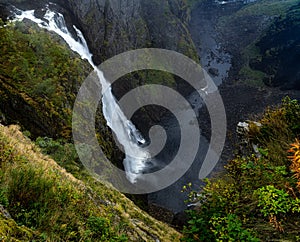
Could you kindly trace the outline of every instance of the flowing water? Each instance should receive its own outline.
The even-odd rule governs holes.
[[[139,146],[144,144],[145,140],[130,120],[129,121],[120,108],[113,94],[109,83],[105,78],[103,73],[95,65],[92,60],[92,55],[89,49],[86,41],[81,31],[73,25],[74,30],[77,36],[73,37],[66,25],[63,14],[50,10],[47,5],[44,17],[40,19],[34,16],[34,10],[20,11],[22,10],[16,10],[15,20],[22,21],[28,19],[38,24],[39,27],[46,29],[55,33],[62,37],[72,50],[80,55],[82,59],[85,59],[89,62],[96,72],[100,81],[102,88],[102,97],[103,113],[108,125],[117,137],[119,143],[123,146],[125,153],[124,166],[127,177],[130,182],[135,183],[139,176],[147,167],[147,162],[150,157],[150,155]]]
[[[64,39],[71,49],[80,55],[84,59],[88,60],[96,72],[98,76],[103,90],[109,90],[102,93],[102,97],[103,113],[108,125],[112,130],[117,138],[119,143],[123,146],[126,156],[123,162],[126,174],[129,181],[135,183],[143,172],[149,172],[153,171],[151,165],[154,160],[150,160],[150,156],[140,145],[146,144],[144,139],[131,121],[124,115],[112,93],[111,87],[101,71],[96,67],[92,60],[92,55],[89,50],[87,43],[81,31],[73,25],[74,32],[78,36],[73,36],[66,26],[63,14],[50,10],[48,6],[45,10],[45,14],[42,19],[35,17],[34,10],[22,11],[18,10],[15,19],[21,21],[26,18],[38,24],[40,27],[56,33]],[[201,136],[201,141],[195,161],[188,171],[176,182],[170,186],[160,191],[148,195],[148,199],[149,203],[154,203],[160,206],[165,207],[175,212],[179,212],[185,209],[188,205],[184,202],[187,198],[187,194],[180,192],[183,186],[192,181],[195,188],[202,185],[198,178],[199,171],[208,149],[209,143],[205,137]],[[166,117],[161,123],[165,130],[169,141],[162,152],[156,158],[156,163],[159,168],[166,166],[172,159],[178,149],[180,138],[180,132],[174,118]],[[186,99],[190,102],[197,114],[203,105],[201,97],[196,92]],[[202,116],[197,118],[203,118]]]

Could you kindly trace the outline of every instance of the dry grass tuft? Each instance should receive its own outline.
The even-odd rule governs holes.
[[[291,155],[287,157],[291,160],[292,164],[290,165],[290,169],[295,173],[294,175],[297,179],[297,187],[299,190],[300,192],[300,143],[298,139],[296,139],[295,143],[291,144],[291,148],[287,151],[292,154]]]

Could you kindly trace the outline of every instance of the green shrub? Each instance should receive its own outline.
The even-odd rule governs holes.
[[[266,217],[271,217],[278,216],[285,217],[283,216],[287,214],[290,213],[300,212],[300,200],[298,197],[294,198],[292,197],[285,191],[284,190],[275,188],[272,184],[268,186],[264,187],[258,189],[253,193],[258,196],[258,207],[260,207],[260,210],[262,214]]]
[[[111,229],[111,225],[109,220],[105,218],[100,217],[90,216],[87,220],[87,226],[88,230],[86,231],[86,235],[89,240],[93,241],[97,240],[98,241],[109,241],[120,242],[124,242],[128,240],[126,236],[124,234],[119,236],[114,235],[113,231]]]
[[[108,238],[110,235],[109,222],[108,220],[104,218],[91,216],[91,217],[88,218],[87,223],[87,227],[90,231],[89,237],[92,238],[96,239],[97,238],[99,239],[104,238]]]
[[[207,213],[203,212],[204,213],[199,213],[193,210],[186,211],[188,215],[189,219],[188,224],[187,226],[184,226],[183,232],[184,236],[181,241],[191,242],[196,241],[213,241],[214,237],[214,235],[210,228],[209,223],[210,217],[212,216],[208,210],[204,209]]]
[[[195,241],[253,241],[259,241],[249,230],[244,227],[240,219],[235,214],[231,214],[221,215],[221,213],[210,214],[206,209],[205,212],[198,213],[194,211],[189,211],[190,220],[188,222],[189,225],[184,228],[184,237],[182,241],[192,242]]]
[[[218,217],[216,216],[212,217],[210,221],[211,229],[215,237],[215,241],[221,242],[224,241],[248,241],[255,242],[259,241],[259,239],[253,236],[248,230],[243,228],[242,223],[238,217],[234,214],[227,214],[227,216],[223,217]]]
[[[287,124],[288,122],[289,128],[292,132],[294,134],[297,136],[300,135],[300,124],[299,120],[300,114],[300,106],[297,100],[295,99],[291,100],[288,96],[283,99],[283,103],[282,107],[285,111],[285,114],[284,114]]]
[[[270,223],[273,224],[276,229],[280,231],[284,231],[282,224],[283,219],[286,219],[288,215],[291,216],[291,214],[296,213],[299,215],[300,209],[300,198],[292,198],[285,190],[275,188],[273,185],[270,185],[265,187],[259,188],[253,193],[258,196],[258,206],[263,216],[269,218]]]
[[[38,137],[35,142],[41,149],[43,153],[52,157],[56,162],[67,170],[67,171],[72,173],[76,175],[79,171],[80,172],[83,167],[79,160],[74,144],[66,142],[67,141],[61,140],[55,140],[51,138],[45,137]]]
[[[260,210],[262,214],[266,217],[272,216],[280,214],[285,214],[289,212],[291,208],[290,196],[289,195],[286,191],[280,189],[276,189],[273,185],[268,185],[270,186],[263,187],[256,190],[255,192],[258,196],[258,205],[261,209]]]

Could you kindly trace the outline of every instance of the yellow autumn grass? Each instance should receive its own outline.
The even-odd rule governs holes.
[[[298,179],[297,184],[298,189],[300,190],[300,143],[298,139],[296,139],[295,143],[291,144],[291,148],[288,151],[291,155],[287,157],[291,160],[292,164],[290,165],[290,169],[295,173],[294,176]]]

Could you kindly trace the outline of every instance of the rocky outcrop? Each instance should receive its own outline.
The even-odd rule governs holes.
[[[11,219],[11,216],[7,210],[0,204],[0,214],[1,214],[7,219]]]

